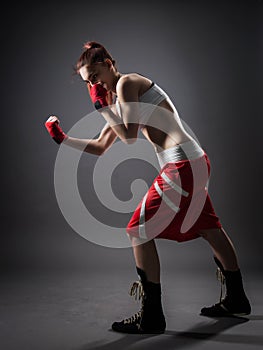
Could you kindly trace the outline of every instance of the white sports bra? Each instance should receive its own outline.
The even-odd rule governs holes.
[[[162,101],[166,99],[170,100],[170,99],[166,92],[154,82],[153,81],[149,89],[143,94],[139,97],[140,106],[140,125],[141,129],[146,123],[149,118],[149,117],[155,108],[154,106],[155,106],[159,105]],[[116,108],[118,113],[121,118],[121,113],[120,104],[117,97],[116,98]]]
[[[150,87],[144,94],[139,97],[139,101],[145,103],[154,104],[152,105],[157,105],[165,99],[167,99],[169,98],[165,91],[159,87],[156,83],[152,82],[151,86]]]

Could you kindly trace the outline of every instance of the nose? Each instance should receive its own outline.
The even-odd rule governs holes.
[[[96,82],[90,82],[89,84],[91,88],[93,85],[100,84],[102,85],[103,84],[99,81],[94,81]]]

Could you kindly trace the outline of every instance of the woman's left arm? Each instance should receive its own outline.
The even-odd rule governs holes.
[[[119,105],[121,112],[121,118],[114,113],[110,108],[103,108],[100,112],[104,118],[112,128],[116,134],[123,142],[127,144],[131,144],[135,142],[137,138],[139,126],[139,114],[138,91],[138,83],[134,82],[128,76],[121,78],[116,87],[116,91],[118,98]]]

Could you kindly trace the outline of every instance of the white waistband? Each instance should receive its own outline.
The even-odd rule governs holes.
[[[182,160],[187,160],[187,159],[191,160],[196,159],[204,155],[204,151],[203,150],[195,140],[192,140],[185,142],[160,152],[157,152],[156,154],[161,168],[166,164],[170,162],[176,162]]]

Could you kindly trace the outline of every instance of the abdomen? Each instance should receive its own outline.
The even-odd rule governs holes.
[[[187,133],[182,124],[178,114],[174,106],[167,100],[163,100],[158,106],[152,114],[145,126],[141,130],[144,135],[155,147],[157,152],[159,152],[163,150],[174,146],[181,143],[186,142],[193,138]]]

